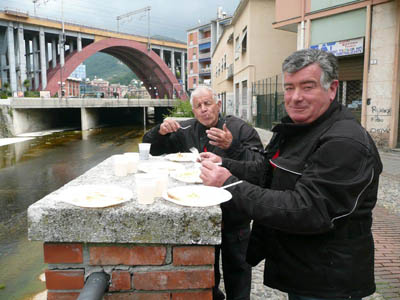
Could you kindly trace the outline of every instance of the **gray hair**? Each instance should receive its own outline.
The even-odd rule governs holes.
[[[218,95],[208,86],[204,85],[200,85],[191,93],[190,100],[191,105],[193,108],[193,99],[199,95],[202,91],[206,91],[212,94],[213,100],[217,103],[221,101],[218,97]]]
[[[303,49],[295,52],[285,59],[282,65],[282,71],[289,73],[294,73],[314,63],[318,64],[322,71],[320,82],[322,87],[326,90],[328,90],[333,80],[338,79],[338,65],[337,58],[331,53],[322,50],[314,49]]]

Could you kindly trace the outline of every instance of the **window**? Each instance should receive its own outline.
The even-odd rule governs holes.
[[[192,75],[193,71],[193,62],[190,62],[190,72]]]
[[[194,48],[193,49],[193,55],[192,59],[196,59],[197,57],[196,58],[197,54],[197,47],[196,47]]]
[[[247,48],[247,25],[243,30],[242,34],[242,38],[241,43],[242,53],[245,52],[246,52]]]
[[[235,43],[235,59],[238,59],[239,58],[240,50],[239,35],[237,38],[236,36]]]
[[[224,70],[226,70],[226,54],[224,54]]]

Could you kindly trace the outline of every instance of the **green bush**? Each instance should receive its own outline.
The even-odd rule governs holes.
[[[167,116],[164,117],[194,117],[194,115],[192,111],[192,107],[190,103],[190,101],[185,101],[178,99],[177,102],[172,109],[170,109]]]
[[[39,91],[25,91],[24,94],[25,97],[40,97],[40,95]]]
[[[8,97],[8,93],[4,91],[1,91],[0,94],[0,99],[7,99]]]

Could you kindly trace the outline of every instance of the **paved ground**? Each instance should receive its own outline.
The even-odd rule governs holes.
[[[392,151],[390,152],[380,152],[384,168],[380,182],[380,188],[377,206],[373,212],[374,218],[373,231],[375,242],[375,273],[377,288],[377,293],[365,299],[382,300],[380,299],[400,300],[400,196],[400,151]],[[263,265],[262,263],[253,269],[252,293],[251,300],[262,300],[266,299],[275,300],[281,300],[286,299],[286,294],[265,287],[262,283],[262,277]],[[257,129],[264,144],[266,144],[271,136],[270,132]]]

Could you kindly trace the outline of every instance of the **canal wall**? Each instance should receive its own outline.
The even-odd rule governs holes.
[[[7,106],[0,106],[0,138],[4,138],[12,136],[12,130],[11,132],[12,124],[12,118],[13,112],[11,107]]]

